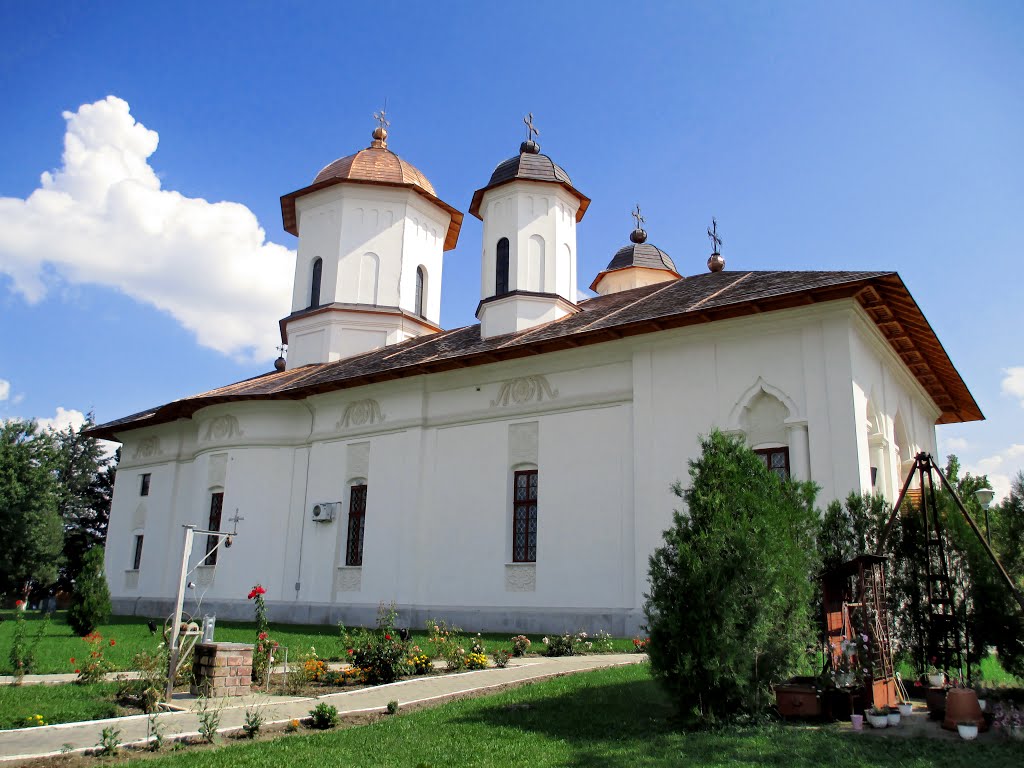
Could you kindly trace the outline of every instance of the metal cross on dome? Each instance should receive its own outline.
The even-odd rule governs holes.
[[[641,213],[639,204],[637,204],[635,210],[630,213],[636,221],[636,229],[643,229],[643,225],[645,222],[645,217]]]
[[[287,348],[287,345],[280,345],[276,347],[276,349],[279,353],[279,355],[283,357],[285,352]]]
[[[533,115],[531,111],[524,119],[524,122],[528,129],[528,141],[533,141],[534,135],[539,136],[539,131],[533,124]]]
[[[379,111],[373,114],[373,118],[379,123],[381,128],[385,129],[390,126],[390,121],[386,117],[386,104],[384,108]]]
[[[713,243],[713,253],[718,254],[720,251],[720,247],[722,243],[722,239],[717,234],[717,222],[714,216],[712,222],[712,227],[707,228],[707,234]]]

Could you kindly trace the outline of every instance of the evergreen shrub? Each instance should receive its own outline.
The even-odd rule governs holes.
[[[111,604],[110,595],[104,572],[104,548],[97,546],[88,551],[84,557],[82,567],[76,577],[67,616],[68,623],[78,635],[84,637],[94,631],[111,614]]]

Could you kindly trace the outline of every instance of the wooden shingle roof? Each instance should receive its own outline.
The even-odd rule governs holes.
[[[273,372],[179,400],[92,428],[90,435],[114,440],[116,433],[190,416],[201,408],[220,403],[250,400],[295,400],[318,394],[380,382],[485,364],[610,341],[630,336],[852,297],[863,307],[896,353],[942,411],[939,423],[983,420],[983,414],[898,274],[893,272],[727,271],[703,274],[588,299],[580,303],[580,312],[532,329],[486,339],[481,338],[479,325],[443,331],[330,363],[313,364],[281,372]]]

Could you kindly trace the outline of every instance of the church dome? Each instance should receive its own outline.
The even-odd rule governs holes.
[[[573,187],[568,173],[548,156],[540,153],[540,147],[537,142],[530,140],[521,144],[520,153],[498,164],[492,173],[487,185],[474,193],[469,212],[478,218],[482,218],[479,213],[483,197],[488,190],[519,180],[559,184],[581,201],[575,219],[580,222],[591,200]]]
[[[637,228],[631,235],[631,243],[619,249],[614,255],[606,268],[607,271],[631,267],[644,267],[654,269],[667,269],[676,273],[676,268],[673,261],[668,254],[652,244],[646,242],[646,231]]]
[[[434,187],[422,172],[414,166],[386,148],[386,142],[375,139],[371,146],[356,153],[336,160],[325,167],[316,175],[313,184],[337,179],[341,180],[408,185],[419,188],[436,198],[436,193]]]

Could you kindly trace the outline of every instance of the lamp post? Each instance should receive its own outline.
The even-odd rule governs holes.
[[[983,508],[984,512],[986,539],[989,544],[991,544],[989,525],[989,508],[994,495],[993,489],[982,488],[975,491],[974,495]]]

